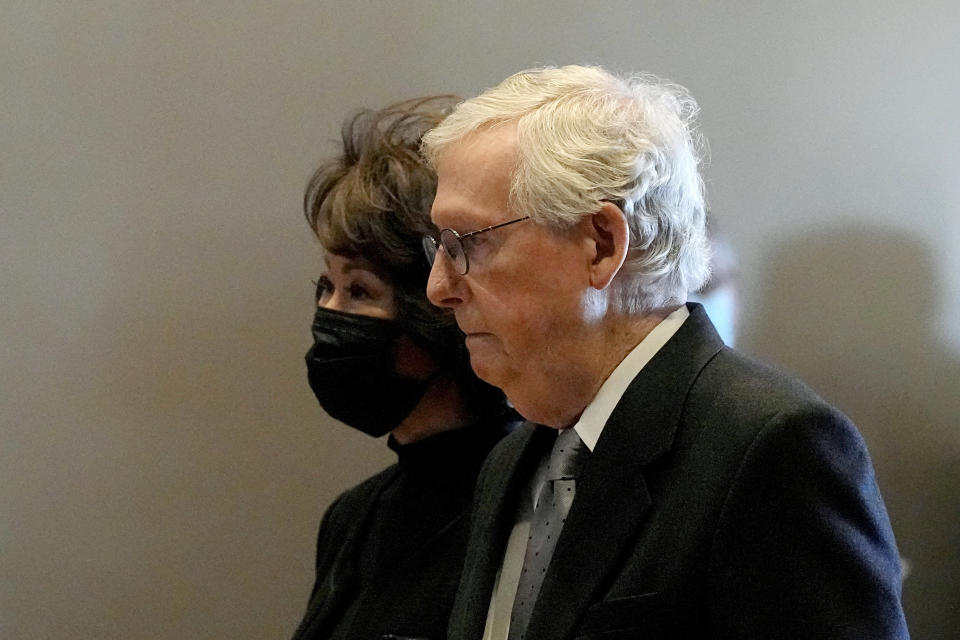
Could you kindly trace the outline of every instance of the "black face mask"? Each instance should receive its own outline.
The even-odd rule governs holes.
[[[403,332],[395,321],[318,308],[312,326],[314,344],[306,354],[309,383],[323,409],[332,417],[373,437],[379,437],[391,431],[405,419],[423,396],[430,381],[420,381],[398,375],[395,371],[395,345]]]

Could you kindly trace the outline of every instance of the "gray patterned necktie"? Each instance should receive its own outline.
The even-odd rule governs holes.
[[[523,640],[529,621],[558,538],[575,496],[575,476],[587,450],[574,429],[570,428],[559,433],[551,453],[544,480],[531,521],[530,535],[517,591],[512,609],[508,640]]]

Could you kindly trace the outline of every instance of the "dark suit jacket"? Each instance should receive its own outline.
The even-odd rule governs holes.
[[[525,640],[652,638],[907,638],[900,600],[901,578],[897,551],[866,448],[853,423],[801,384],[725,348],[700,305],[690,304],[691,316],[634,380],[612,414],[577,481],[576,496],[555,550]],[[527,426],[513,433],[492,451],[480,476],[464,572],[450,624],[449,640],[472,640],[481,638],[492,589],[513,522],[519,491],[525,486],[551,429]]]

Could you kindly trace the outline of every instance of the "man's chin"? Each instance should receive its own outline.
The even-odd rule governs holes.
[[[471,367],[478,378],[491,385],[498,386],[497,379],[491,367],[487,366],[487,359],[483,357],[475,356],[473,352],[470,352],[470,361]]]
[[[498,366],[493,356],[485,349],[472,349],[468,347],[471,367],[478,378],[489,384],[497,387],[503,389],[504,379],[502,372],[502,367]]]

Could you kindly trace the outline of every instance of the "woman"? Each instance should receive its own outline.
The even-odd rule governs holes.
[[[325,513],[318,537],[316,580],[306,614],[294,638],[444,638],[464,556],[473,485],[487,451],[504,435],[515,417],[499,391],[478,380],[470,369],[462,338],[451,316],[430,305],[424,293],[429,267],[422,254],[421,237],[432,230],[429,215],[437,180],[418,154],[420,136],[442,118],[454,98],[439,96],[397,104],[378,112],[363,111],[343,126],[343,155],[324,164],[311,179],[305,197],[305,215],[325,251],[326,270],[317,282],[317,308],[313,326],[314,344],[307,355],[309,381],[322,407],[335,419],[375,437],[390,434],[388,445],[399,455],[397,463],[341,495]]]

